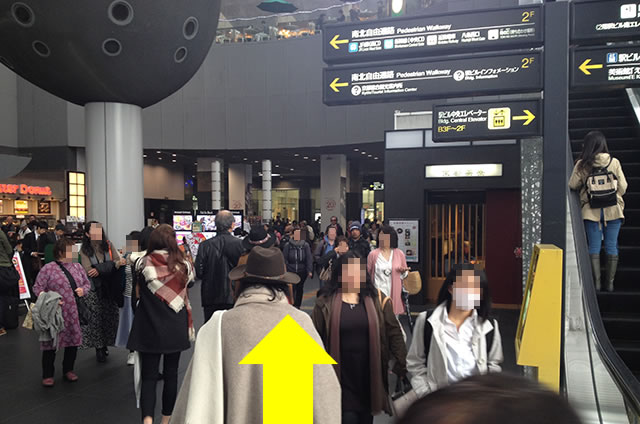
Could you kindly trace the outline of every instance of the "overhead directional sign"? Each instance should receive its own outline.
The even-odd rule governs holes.
[[[577,48],[572,53],[572,62],[571,83],[572,87],[592,86],[614,86],[627,87],[640,85],[640,46],[632,47],[615,47],[611,46],[598,48]]]
[[[325,26],[323,33],[324,60],[328,63],[374,61],[402,57],[422,56],[447,50],[460,51],[522,47],[539,45],[543,43],[542,26],[543,18],[541,4],[524,8],[508,8],[489,11],[477,11],[440,15],[420,16]]]
[[[331,105],[365,103],[406,100],[417,100],[433,98],[452,97],[463,95],[480,95],[538,91],[542,89],[542,60],[540,52],[529,51],[525,53],[516,53],[488,56],[478,56],[454,59],[412,63],[388,63],[324,69],[324,104]]]
[[[433,109],[433,141],[437,142],[487,140],[509,139],[538,136],[542,135],[541,102],[537,100],[528,100],[526,101],[514,101],[483,103],[435,105]]]
[[[640,1],[632,2],[628,0],[606,0],[591,2],[572,2],[572,11],[571,38],[575,41],[587,41],[625,39],[640,38]]]

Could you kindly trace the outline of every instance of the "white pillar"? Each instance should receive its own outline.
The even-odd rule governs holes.
[[[322,219],[322,231],[329,225],[332,216],[336,216],[342,228],[346,231],[346,223],[345,219],[346,211],[347,160],[345,155],[321,155],[321,193],[322,203],[321,207]]]
[[[269,222],[273,219],[272,200],[272,164],[270,160],[262,160],[262,196],[263,200],[262,215],[263,222]]]
[[[101,222],[110,239],[116,248],[124,248],[127,233],[142,229],[144,225],[144,196],[142,118],[140,106],[117,103],[101,103],[89,103],[85,106],[86,134],[86,152],[88,195],[88,219]]]
[[[221,191],[222,169],[223,165],[221,160],[217,159],[212,161],[211,168],[211,185],[212,205],[212,209],[216,211],[223,209],[222,206]]]

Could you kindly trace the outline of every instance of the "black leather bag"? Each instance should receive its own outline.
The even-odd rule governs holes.
[[[67,278],[72,288],[77,307],[80,324],[82,326],[87,325],[90,321],[92,317],[92,312],[91,310],[83,298],[79,297],[76,292],[77,285],[74,278],[69,272],[60,262],[56,262],[59,266]]]

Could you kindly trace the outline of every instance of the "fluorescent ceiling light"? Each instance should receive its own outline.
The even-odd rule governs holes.
[[[481,177],[494,177],[503,175],[503,164],[453,164],[451,165],[427,165],[425,173],[427,178],[458,178]]]

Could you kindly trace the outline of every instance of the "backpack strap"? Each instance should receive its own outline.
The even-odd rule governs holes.
[[[425,366],[427,366],[429,356],[430,348],[433,332],[433,328],[431,324],[428,320],[429,316],[429,312],[427,310],[425,313],[424,337],[424,342],[425,362]]]

